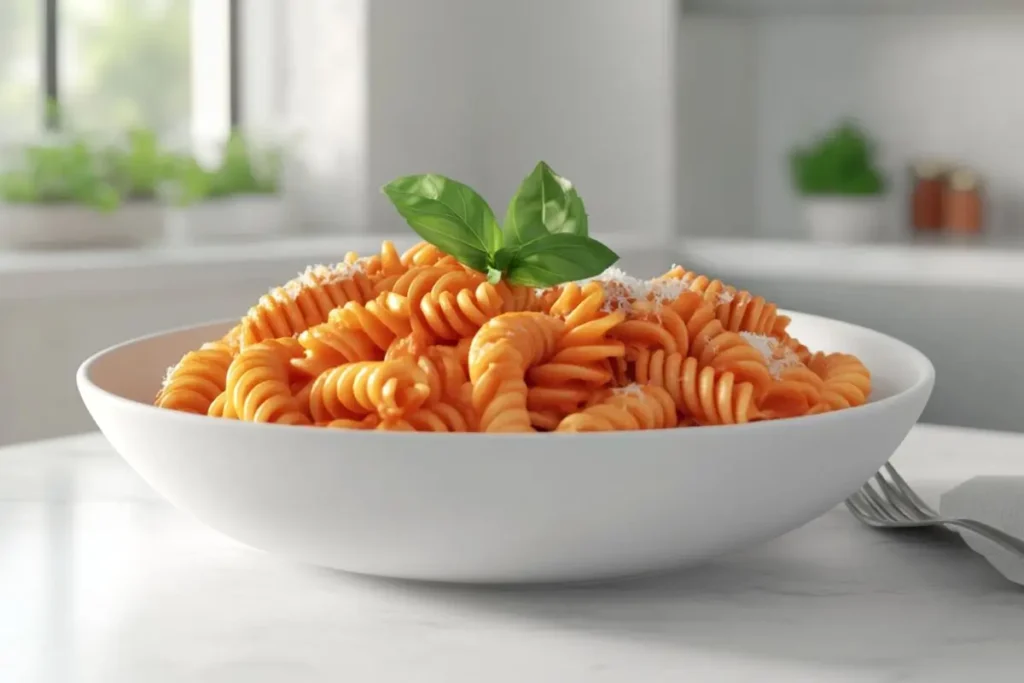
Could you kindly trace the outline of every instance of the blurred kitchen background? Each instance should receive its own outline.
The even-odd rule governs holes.
[[[74,370],[87,355],[116,342],[163,329],[242,314],[261,294],[311,262],[337,261],[347,250],[373,251],[383,235],[413,239],[376,188],[396,175],[430,170],[463,179],[501,206],[536,160],[544,159],[581,188],[595,233],[619,251],[627,268],[649,276],[676,261],[773,298],[788,308],[827,315],[884,330],[921,348],[938,366],[938,386],[925,420],[1019,431],[1024,400],[1024,371],[1017,352],[1024,287],[1024,117],[1024,2],[1009,0],[141,0],[2,0],[0,15],[0,444],[91,429],[74,387]]]

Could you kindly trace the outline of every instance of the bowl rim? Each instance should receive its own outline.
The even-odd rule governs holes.
[[[236,420],[212,419],[207,416],[165,409],[116,394],[101,387],[91,379],[90,373],[100,361],[128,347],[158,338],[207,327],[223,326],[226,331],[238,322],[236,318],[229,318],[171,328],[130,339],[98,351],[83,361],[76,372],[76,384],[83,398],[87,391],[102,395],[108,400],[138,414],[161,415],[163,419],[180,421],[182,425],[217,425],[224,429],[240,429],[251,433],[253,429],[281,431],[302,429],[307,434],[322,434],[321,438],[349,438],[356,434],[371,438],[415,440],[424,438],[437,439],[446,437],[461,440],[512,441],[524,439],[553,438],[583,441],[609,437],[609,432],[588,432],[508,433],[492,434],[476,432],[464,433],[327,429],[310,425],[284,425],[272,423],[253,423]],[[735,425],[710,425],[694,429],[681,428],[675,429],[618,431],[612,433],[617,437],[635,439],[665,438],[665,432],[682,439],[696,433],[707,435],[723,432],[736,433],[740,430],[771,430],[793,425],[825,424],[829,421],[846,419],[852,410],[861,415],[884,412],[892,405],[931,386],[935,379],[935,368],[929,358],[917,348],[892,336],[864,326],[818,315],[779,308],[779,314],[836,325],[864,334],[872,335],[897,346],[921,376],[909,387],[890,396],[850,409],[784,419],[759,421]],[[326,437],[334,433],[338,437]]]

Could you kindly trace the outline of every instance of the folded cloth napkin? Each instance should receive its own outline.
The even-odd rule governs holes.
[[[947,517],[973,519],[987,524],[1015,537],[1024,539],[1024,477],[1002,476],[979,476],[971,479],[942,495],[939,507],[940,515]],[[969,531],[956,528],[969,547],[985,557],[1001,573],[1011,581],[1024,585],[1024,559]]]

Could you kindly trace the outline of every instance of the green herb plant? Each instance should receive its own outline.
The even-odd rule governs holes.
[[[0,200],[14,204],[80,204],[104,211],[111,211],[117,208],[120,202],[119,193],[103,171],[102,161],[93,149],[83,140],[73,140],[69,142],[29,146],[23,150],[21,162],[16,168],[0,174]]]
[[[203,201],[241,195],[270,195],[279,193],[282,168],[282,156],[278,150],[269,148],[257,148],[238,131],[233,131],[223,146],[221,163],[215,168],[207,169],[190,156],[176,156],[170,162],[170,175],[174,182],[177,204],[188,205]]]
[[[123,147],[113,147],[106,150],[105,158],[106,170],[111,182],[126,200],[155,200],[164,182],[169,179],[172,167],[170,155],[164,151],[155,132],[147,128],[137,128],[128,131],[126,143]]]
[[[853,122],[843,122],[806,148],[794,150],[790,156],[790,168],[794,184],[799,193],[806,196],[870,196],[882,194],[887,183],[874,158],[874,147],[864,132]]]
[[[510,284],[545,287],[598,275],[618,260],[619,256],[606,246],[588,235],[588,221],[583,202],[570,182],[557,174],[543,161],[524,180],[509,203],[502,229],[485,199],[467,185],[437,174],[404,176],[394,180],[382,188],[397,210],[419,236],[473,269],[485,274],[493,285],[503,279]]]
[[[250,142],[238,131],[233,131],[225,143],[222,163],[215,173],[211,190],[214,196],[223,196],[235,194],[274,194],[278,192],[281,168],[280,154],[274,150],[258,148]]]
[[[204,169],[195,158],[189,155],[178,154],[170,156],[168,160],[170,197],[174,204],[181,206],[188,206],[211,198],[214,171]]]

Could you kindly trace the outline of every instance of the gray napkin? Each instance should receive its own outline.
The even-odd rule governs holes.
[[[942,516],[973,519],[995,527],[1015,537],[1024,539],[1024,477],[1002,476],[979,476],[971,479],[942,495],[940,500],[939,511]],[[1024,559],[969,531],[957,529],[969,547],[986,558],[994,567],[1008,579],[1024,586]]]

